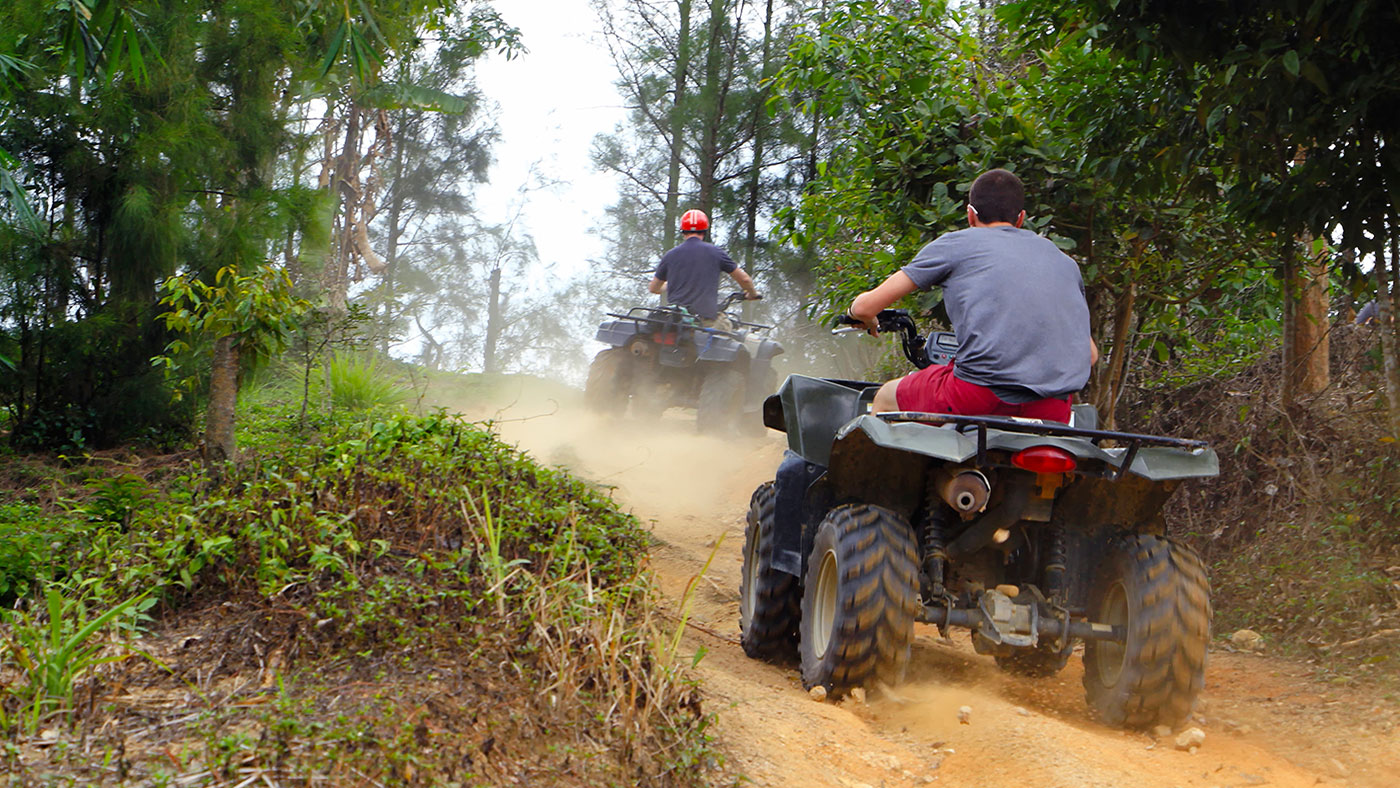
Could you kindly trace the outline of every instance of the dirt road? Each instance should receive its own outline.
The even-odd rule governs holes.
[[[597,483],[614,487],[614,497],[650,526],[657,540],[651,564],[666,594],[689,613],[688,649],[701,655],[698,667],[710,711],[718,714],[714,733],[727,758],[721,769],[726,782],[764,786],[900,787],[926,785],[1061,788],[1158,788],[1343,785],[1370,788],[1400,787],[1400,707],[1396,698],[1320,683],[1304,666],[1264,656],[1232,652],[1218,637],[1208,665],[1205,698],[1195,723],[1206,733],[1205,743],[1194,751],[1177,750],[1174,740],[1107,728],[1089,718],[1081,691],[1078,656],[1055,678],[1038,680],[1010,677],[973,652],[964,632],[942,641],[934,628],[919,625],[910,678],[894,698],[817,702],[804,693],[795,665],[779,666],[747,659],[738,643],[738,606],[745,511],[753,488],[770,477],[786,444],[780,434],[736,443],[695,436],[690,415],[673,409],[662,422],[642,429],[619,423],[600,423],[568,404],[516,395],[509,407],[492,413],[503,437],[548,464],[561,465]],[[972,709],[966,724],[957,719],[963,705]]]

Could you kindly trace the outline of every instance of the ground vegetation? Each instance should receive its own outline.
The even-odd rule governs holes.
[[[641,563],[648,537],[607,496],[502,444],[487,427],[440,413],[422,416],[382,408],[318,415],[299,431],[296,401],[265,395],[248,403],[240,467],[215,482],[194,454],[158,455],[119,450],[56,465],[29,458],[7,463],[0,494],[5,550],[0,556],[3,656],[0,660],[0,756],[14,785],[232,784],[249,780],[351,784],[476,784],[521,781],[584,785],[692,785],[715,763],[705,734],[710,718],[675,652],[671,629]]]

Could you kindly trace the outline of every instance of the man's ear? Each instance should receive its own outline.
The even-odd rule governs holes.
[[[977,215],[974,208],[969,204],[966,212],[968,224],[969,227],[977,227]]]
[[[1026,213],[1023,209],[1017,217],[1013,225],[1017,228],[1021,228],[1023,225],[1026,217]]]

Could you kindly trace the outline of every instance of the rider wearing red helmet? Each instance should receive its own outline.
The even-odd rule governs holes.
[[[738,266],[723,249],[705,241],[704,236],[709,226],[709,219],[703,211],[691,209],[682,214],[680,222],[683,241],[663,256],[649,285],[649,291],[657,295],[665,292],[669,303],[684,307],[699,318],[703,325],[721,327],[716,325],[722,317],[718,311],[718,286],[720,273],[728,273],[753,300],[760,297],[752,278]]]

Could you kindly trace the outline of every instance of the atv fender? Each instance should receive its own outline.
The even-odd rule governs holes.
[[[771,561],[774,568],[797,577],[802,578],[805,564],[804,557],[810,545],[812,527],[804,529],[804,523],[817,521],[826,511],[809,494],[809,489],[821,478],[826,469],[807,461],[792,451],[787,451],[777,470],[774,484],[775,500],[774,520],[775,540],[775,553]]]
[[[743,346],[741,342],[725,333],[710,329],[695,329],[693,338],[696,349],[696,359],[700,361],[729,362],[734,361],[739,358],[743,352]]]
[[[638,322],[631,320],[609,320],[601,323],[595,335],[596,340],[614,347],[624,347],[636,336],[640,333]]]
[[[745,399],[745,412],[757,410],[753,403],[761,404],[766,396],[771,393],[769,388],[772,384],[772,360],[775,356],[784,352],[783,348],[776,342],[764,339],[758,343],[749,366]]]
[[[862,415],[849,422],[836,432],[835,441],[839,443],[858,431],[875,445],[896,451],[921,455],[946,462],[963,463],[976,457],[978,450],[976,432],[962,432],[946,427],[910,421],[889,421],[870,415]],[[1143,446],[1135,454],[1126,472],[1153,481],[1211,477],[1219,474],[1219,464],[1215,451],[1208,449],[1193,451],[1163,446]],[[985,447],[1013,452],[1036,446],[1051,446],[1062,449],[1081,460],[1099,460],[1111,467],[1120,468],[1126,453],[1122,448],[1102,448],[1083,438],[1031,434],[988,429]]]

